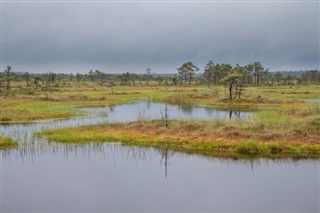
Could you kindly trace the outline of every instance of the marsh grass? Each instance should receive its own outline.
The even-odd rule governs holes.
[[[12,139],[8,137],[2,136],[0,134],[0,149],[3,149],[11,147],[17,146],[17,142]]]
[[[224,109],[248,110],[297,108],[304,108],[308,106],[312,106],[312,103],[306,103],[301,99],[314,98],[320,98],[320,90],[319,86],[310,85],[302,86],[269,86],[247,87],[241,99],[230,102],[226,99],[228,95],[223,86],[216,86],[209,88],[205,86],[171,86],[167,87],[163,86],[115,86],[113,95],[106,86],[100,86],[92,82],[84,82],[77,84],[74,82],[64,82],[58,90],[47,92],[49,91],[35,90],[31,93],[17,95],[13,95],[9,97],[0,97],[0,122],[25,121],[55,118],[65,118],[73,116],[76,114],[75,110],[68,108],[58,108],[68,106],[84,106],[89,107],[113,105],[127,103],[143,99],[180,104],[186,104],[218,107]],[[14,85],[13,88],[17,88],[22,85]]]
[[[0,97],[0,122],[25,121],[55,118],[67,118],[78,114],[77,107],[92,107],[113,105],[127,103],[139,100],[150,100],[162,102],[218,107],[223,109],[256,110],[255,116],[251,119],[241,120],[225,120],[203,121],[194,120],[170,121],[169,128],[163,127],[162,121],[146,121],[141,114],[138,122],[115,124],[109,124],[79,127],[71,129],[47,130],[41,133],[47,135],[49,140],[55,141],[80,143],[110,141],[121,141],[128,144],[132,143],[149,146],[169,146],[174,150],[213,152],[212,151],[237,153],[243,155],[273,155],[289,153],[300,155],[318,154],[320,139],[320,109],[319,104],[303,102],[303,99],[312,98],[320,98],[320,87],[315,85],[246,87],[241,100],[227,101],[228,94],[223,86],[215,86],[210,88],[203,86],[154,86],[115,86],[113,95],[107,87],[88,82],[77,84],[73,82],[67,82],[60,87],[51,92],[36,90],[20,95],[13,95],[9,97]]]
[[[175,150],[187,151],[196,150],[202,150],[206,152],[228,152],[240,155],[251,155],[272,156],[282,154],[287,154],[299,156],[316,156],[320,155],[320,134],[318,130],[319,126],[316,122],[320,117],[314,110],[306,116],[301,117],[299,113],[295,115],[290,115],[291,110],[284,110],[272,111],[268,110],[260,113],[255,117],[247,120],[213,120],[209,121],[189,120],[171,120],[169,128],[165,126],[161,120],[155,120],[149,121],[143,120],[127,123],[103,124],[42,131],[38,135],[46,135],[50,141],[55,141],[69,143],[108,142],[121,142],[125,144],[131,144],[147,146],[168,147]]]

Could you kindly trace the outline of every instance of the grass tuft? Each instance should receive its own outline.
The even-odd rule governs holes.
[[[257,155],[265,153],[268,151],[266,147],[265,146],[252,141],[244,141],[246,142],[242,142],[236,145],[235,151],[241,154],[248,155]]]
[[[17,146],[17,142],[12,139],[8,137],[2,136],[0,134],[0,149],[2,149],[12,147]]]

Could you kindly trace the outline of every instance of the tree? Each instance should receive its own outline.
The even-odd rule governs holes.
[[[29,86],[30,74],[27,72],[25,72],[24,76],[23,76],[26,82],[27,88]]]
[[[80,82],[81,78],[82,78],[80,73],[77,73],[76,75],[76,79],[78,83]]]
[[[11,86],[11,80],[13,80],[14,74],[12,70],[12,67],[8,65],[6,70],[4,72],[4,76],[6,83],[6,95],[9,95],[10,94]]]
[[[264,71],[265,71],[261,64],[261,62],[254,62],[253,65],[254,74],[255,84],[258,84],[258,86],[261,82],[261,76]]]
[[[102,85],[104,82],[104,80],[106,76],[107,75],[99,70],[96,70],[94,73],[94,77],[96,78],[100,85]]]
[[[265,85],[267,81],[268,82],[269,81],[269,77],[270,77],[269,73],[269,69],[267,67],[265,70],[264,68],[260,75],[260,80],[261,84]]]
[[[122,85],[124,85],[128,84],[129,81],[131,81],[131,74],[128,72],[121,74],[119,77],[120,80]]]
[[[211,84],[215,83],[215,77],[214,79],[215,75],[214,76],[215,68],[215,64],[211,61],[209,61],[205,67],[204,70],[203,77],[208,86],[210,87]]]
[[[190,61],[188,62],[187,62],[183,64],[182,65],[182,66],[177,69],[179,74],[181,75],[184,81],[185,86],[187,84],[187,80],[189,81],[189,85],[191,85],[191,80],[192,80],[195,73],[195,72],[199,70],[199,68]]]
[[[276,80],[278,85],[279,85],[281,80],[283,76],[278,70],[274,76]]]
[[[151,73],[152,69],[148,67],[146,71],[146,73],[147,85],[149,85]]]
[[[247,84],[252,84],[253,79],[252,77],[252,73],[254,69],[254,65],[251,63],[245,66],[244,67],[244,73],[243,71],[244,79],[244,83]]]
[[[137,81],[139,78],[139,76],[138,75],[134,73],[130,73],[129,76],[129,77],[132,82],[133,86],[135,86],[136,79]]]
[[[172,84],[175,85],[179,84],[178,83],[178,76],[176,75],[174,75],[171,80],[172,80]]]
[[[112,78],[110,78],[108,82],[109,82],[110,87],[112,95],[113,93],[114,95],[114,89],[113,89],[115,85],[115,80]]]
[[[303,81],[306,83],[315,83],[320,84],[320,71],[316,70],[310,70],[302,74],[301,79]]]
[[[164,78],[163,77],[159,75],[156,79],[157,83],[158,81],[159,87],[161,85],[164,80]]]
[[[2,85],[3,85],[5,81],[4,75],[1,71],[0,74],[0,94],[2,90]]]
[[[225,78],[221,79],[222,82],[228,85],[229,89],[229,100],[233,100],[233,91],[234,85],[238,84],[242,84],[241,83],[240,79],[244,76],[242,74],[236,73],[229,73]],[[235,98],[237,97],[237,93],[235,97]]]
[[[94,72],[92,70],[91,68],[88,74],[89,79],[90,81],[94,81]]]
[[[40,77],[38,76],[37,75],[34,79],[35,89],[39,88],[38,87],[39,81],[40,81]]]
[[[234,100],[237,96],[240,100],[242,92],[244,90],[243,85],[244,84],[246,79],[245,78],[246,71],[245,67],[243,67],[238,64],[236,64],[236,65],[233,69],[233,73],[235,73],[241,75],[241,77],[236,81],[235,94]]]
[[[47,87],[48,88],[50,89],[52,84],[54,83],[57,78],[57,74],[56,74],[52,72],[47,72],[43,74],[44,76],[44,77]]]
[[[220,65],[219,65],[217,70],[218,74],[218,78],[217,80],[219,81],[224,78],[233,70],[233,66],[229,64],[222,64]]]
[[[289,85],[291,84],[291,80],[293,80],[293,77],[291,75],[287,75],[285,78],[286,84]]]

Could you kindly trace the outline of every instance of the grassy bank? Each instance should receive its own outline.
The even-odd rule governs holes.
[[[2,136],[0,134],[0,149],[2,149],[12,147],[17,146],[17,142],[12,139],[8,137]]]
[[[50,141],[55,141],[67,143],[85,143],[89,142],[120,141],[125,144],[129,144],[167,148],[174,150],[190,152],[202,152],[206,154],[213,154],[219,152],[231,153],[235,155],[250,155],[273,156],[288,155],[300,157],[320,157],[320,110],[317,106],[306,109],[301,109],[300,111],[284,110],[266,110],[257,113],[256,117],[248,120],[224,120],[202,121],[190,120],[176,121],[170,121],[169,127],[165,127],[161,120],[147,121],[140,121],[128,123],[104,124],[61,129],[47,130],[40,132],[39,135],[46,135]]]
[[[13,95],[9,97],[0,97],[0,123],[26,121],[57,118],[65,118],[73,116],[77,114],[75,107],[80,106],[87,106],[91,107],[112,105],[126,103],[138,100],[145,99],[171,103],[210,106],[218,107],[226,109],[238,109],[247,110],[251,109],[282,108],[304,108],[312,105],[312,103],[306,103],[301,99],[312,98],[320,98],[320,86],[272,86],[246,87],[241,100],[227,101],[228,94],[226,88],[222,86],[215,86],[209,88],[205,86],[167,86],[115,86],[113,95],[108,87],[95,84],[71,84],[67,87],[62,87],[55,91],[40,91],[36,90],[31,94],[17,95]]]

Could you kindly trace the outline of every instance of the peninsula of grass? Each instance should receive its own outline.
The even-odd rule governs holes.
[[[202,152],[206,154],[223,153],[230,153],[234,155],[256,155],[270,157],[283,156],[287,155],[299,157],[320,157],[320,109],[314,108],[299,110],[267,110],[258,112],[254,118],[246,120],[216,120],[208,121],[186,120],[176,120],[170,121],[167,128],[161,120],[143,121],[139,121],[127,123],[116,123],[92,125],[69,128],[45,130],[37,134],[47,136],[48,140],[57,142],[70,143],[107,142],[122,142],[123,144],[158,147],[179,151],[192,152]]]
[[[0,149],[3,149],[12,147],[17,146],[17,142],[12,139],[8,137],[2,136],[0,134]]]

